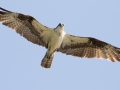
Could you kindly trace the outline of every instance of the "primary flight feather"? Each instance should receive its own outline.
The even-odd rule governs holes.
[[[45,26],[40,23],[34,18],[32,16],[26,15],[19,13],[9,11],[0,7],[0,22],[2,22],[2,24],[9,27],[13,29],[22,36],[26,38],[29,41],[35,44],[41,45],[42,46],[48,49],[47,50],[47,51],[43,59],[42,58],[41,66],[45,68],[50,68],[51,66],[55,51],[56,52],[61,52],[67,54],[65,55],[70,55],[79,57],[92,58],[100,58],[107,59],[113,62],[116,61],[114,60],[120,61],[120,48],[114,46],[107,43],[91,37],[83,37],[75,36],[67,34],[66,33],[64,30],[64,24],[60,23],[58,25],[56,28],[50,28]]]

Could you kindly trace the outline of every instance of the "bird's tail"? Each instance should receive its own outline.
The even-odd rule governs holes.
[[[54,55],[54,53],[52,54],[48,54],[46,51],[46,53],[43,59],[42,58],[41,66],[45,68],[50,68],[51,66]]]

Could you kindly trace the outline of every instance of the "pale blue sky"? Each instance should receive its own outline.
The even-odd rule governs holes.
[[[93,59],[79,58],[70,56],[60,53],[56,53],[53,61],[51,69],[45,69],[40,66],[41,61],[45,54],[46,49],[40,46],[33,44],[14,32],[13,30],[0,24],[0,90],[120,90],[120,62],[111,63],[107,60]],[[115,46],[120,47],[120,0],[30,0],[1,0],[0,7],[13,11],[21,13],[30,15],[36,18],[40,22],[45,25],[53,28],[57,26],[61,22],[65,24],[65,31],[70,34],[80,36],[89,37],[93,37],[102,40],[111,44]]]

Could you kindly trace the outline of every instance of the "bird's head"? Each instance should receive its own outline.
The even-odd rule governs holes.
[[[56,28],[57,29],[64,29],[64,24],[61,23],[60,22]]]
[[[64,24],[63,23],[59,23],[58,26],[63,27],[64,27]]]
[[[56,28],[60,28],[64,27],[64,24],[61,23],[60,22]]]

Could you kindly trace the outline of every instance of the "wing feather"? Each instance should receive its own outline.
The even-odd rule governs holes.
[[[82,53],[80,52],[83,52],[83,48],[80,47],[78,50],[78,55],[76,56],[80,55],[78,56],[82,57]]]
[[[93,48],[89,48],[91,49],[90,53],[91,51],[90,58],[93,58],[95,54],[94,55],[95,51],[94,53],[95,50]]]
[[[94,38],[88,37],[80,37],[67,34],[64,37],[63,41],[59,49],[58,48],[58,52],[60,52],[64,53],[68,55],[71,55],[79,57],[92,58],[96,58],[94,57],[99,58],[108,59],[113,62],[116,61],[114,60],[120,61],[120,48],[118,48],[107,43]]]
[[[26,15],[22,14],[9,11],[2,8],[0,8],[1,12],[0,10],[0,23],[1,21],[3,25],[8,26],[8,27],[13,29],[22,36],[24,37],[29,41],[30,41],[35,44],[41,45],[47,48],[48,46],[47,47],[49,40],[49,39],[53,30],[52,28],[49,28],[45,26],[40,23],[34,18],[31,16]]]

